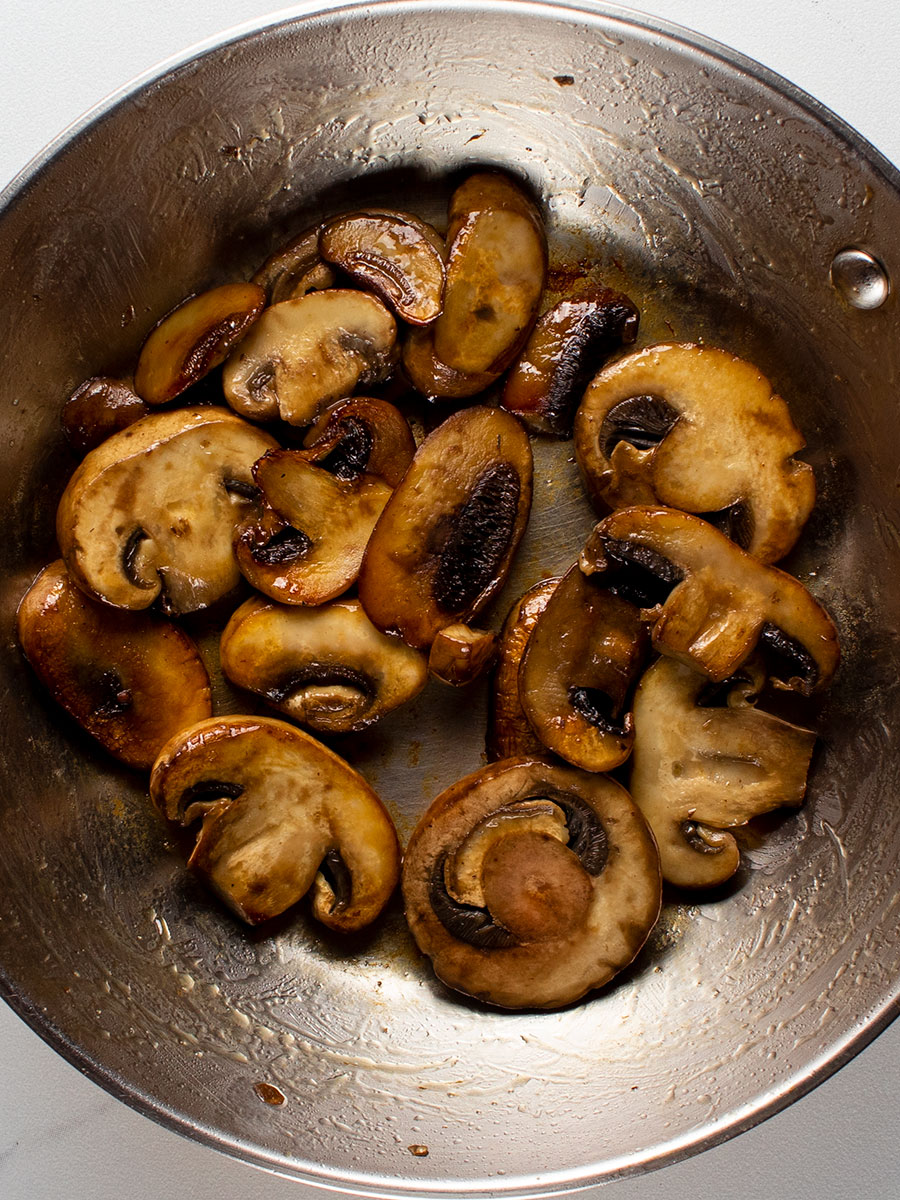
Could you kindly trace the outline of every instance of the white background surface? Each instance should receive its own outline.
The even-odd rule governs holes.
[[[47,1048],[10,1010],[0,1003],[0,1197],[4,1200],[244,1200],[307,1200],[325,1193],[267,1174],[162,1129],[105,1094]],[[900,1026],[898,1022],[833,1078],[781,1114],[726,1144],[642,1178],[628,1179],[582,1195],[605,1200],[845,1200],[896,1200],[900,1195],[900,1116],[895,1085],[900,1076]],[[0,8],[0,187],[4,186],[43,146],[103,97],[167,57],[234,24],[257,19],[273,9],[265,0],[152,0],[4,0]],[[645,3],[641,10],[699,31],[757,59],[812,94],[856,128],[894,162],[900,164],[900,119],[897,101],[897,65],[900,61],[900,8],[886,0],[670,0]]]

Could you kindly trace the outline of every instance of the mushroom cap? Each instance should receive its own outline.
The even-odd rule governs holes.
[[[132,768],[149,769],[165,743],[182,729],[212,714],[209,680],[197,648],[189,636],[176,626],[149,614],[123,613],[92,601],[71,580],[61,559],[40,572],[19,605],[16,630],[26,659],[55,700],[112,755]]]
[[[807,694],[825,687],[838,667],[840,655],[837,632],[829,615],[798,580],[775,567],[762,564],[702,519],[673,509],[637,506],[616,511],[596,526],[579,559],[585,574],[605,572],[605,586],[626,595],[635,586],[657,592],[643,603],[645,618],[652,622],[653,647],[719,682],[731,677],[757,648],[766,653],[774,686]]]
[[[436,973],[448,987],[505,1008],[556,1008],[578,999],[591,989],[602,986],[634,959],[658,917],[661,901],[659,861],[652,835],[626,790],[610,779],[535,759],[519,758],[497,762],[464,778],[437,797],[414,830],[403,862],[403,889],[409,926],[421,950],[431,958]]]
[[[440,629],[458,622],[467,622],[483,608],[503,584],[529,517],[532,487],[532,455],[527,435],[515,418],[497,408],[473,407],[450,416],[426,438],[377,522],[365,552],[358,582],[359,597],[373,622],[385,632],[397,632],[412,646],[429,646]]]
[[[703,515],[741,508],[737,519],[743,548],[767,564],[782,558],[795,543],[816,499],[812,467],[791,457],[806,445],[784,402],[756,367],[724,350],[686,343],[664,343],[639,350],[604,368],[589,385],[575,418],[575,453],[589,494],[603,509],[654,503]]]
[[[644,674],[634,700],[635,740],[630,780],[631,793],[653,832],[658,845],[664,880],[680,887],[711,887],[725,882],[737,870],[741,856],[735,838],[726,831],[774,809],[802,804],[815,734],[752,706],[766,679],[760,661],[748,663],[741,677],[730,680],[725,700],[713,707],[702,702],[709,685],[705,678],[676,660],[661,658]]]
[[[134,391],[127,381],[110,377],[99,376],[86,379],[69,397],[62,409],[62,423],[69,442],[78,454],[83,454],[97,446],[109,436],[150,414],[151,409]]]
[[[394,825],[377,795],[355,770],[316,740],[285,722],[262,717],[234,716],[203,721],[183,731],[163,748],[153,768],[150,784],[151,800],[168,820],[187,826],[203,818],[189,864],[239,917],[253,925],[286,911],[311,890],[313,914],[331,929],[349,933],[371,923],[382,910],[398,881],[400,856]]]
[[[357,600],[343,600],[313,608],[283,606],[254,596],[236,610],[222,634],[220,649],[222,670],[233,683],[263,696],[272,706],[319,733],[340,734],[364,729],[389,712],[416,696],[428,682],[425,655],[375,628]]]
[[[435,352],[433,328],[412,328],[404,340],[402,350],[402,366],[411,385],[425,397],[436,399],[468,399],[484,391],[498,379],[501,372],[495,371],[465,372],[452,368],[440,360]]]
[[[319,252],[319,225],[315,225],[304,230],[279,247],[269,256],[252,277],[252,282],[264,289],[269,304],[274,305],[286,300],[297,299],[312,291],[332,288],[336,282],[335,272],[323,261]]]
[[[235,587],[241,577],[232,550],[233,529],[247,512],[248,496],[256,493],[251,470],[256,459],[276,445],[275,440],[224,409],[190,408],[152,414],[110,437],[87,454],[70,479],[58,506],[57,535],[63,558],[73,578],[85,591],[113,606],[135,610],[147,608],[160,596],[165,610],[176,615],[206,607]]]

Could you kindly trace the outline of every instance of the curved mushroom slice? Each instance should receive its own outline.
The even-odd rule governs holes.
[[[270,255],[253,276],[251,282],[263,288],[266,294],[268,304],[273,305],[286,301],[300,298],[310,292],[332,288],[337,280],[335,273],[323,260],[319,252],[319,224],[305,230]]]
[[[71,477],[57,511],[57,537],[68,569],[81,588],[113,606],[136,610],[149,607],[159,597],[166,612],[178,615],[208,606],[235,587],[241,578],[232,549],[233,530],[257,494],[251,471],[253,462],[277,444],[269,437],[223,409],[197,408],[153,414],[113,435],[88,454]]]
[[[434,350],[438,359],[452,369],[471,375],[483,372],[502,372],[514,359],[525,342],[536,317],[546,277],[547,245],[541,217],[535,205],[509,177],[495,172],[481,172],[470,176],[451,197],[447,238],[447,263],[443,310],[434,325]]]
[[[298,299],[283,301],[267,309],[252,332],[224,365],[223,384],[227,401],[236,412],[251,419],[281,419],[300,426],[312,423],[329,404],[349,396],[356,388],[385,379],[395,362],[396,324],[393,317],[375,296],[345,288],[307,293]]]
[[[409,926],[421,950],[432,959],[435,972],[448,987],[505,1008],[555,1008],[578,999],[589,990],[604,985],[636,956],[659,914],[661,899],[659,860],[651,833],[626,791],[610,779],[531,759],[509,759],[475,772],[441,794],[422,817],[410,840],[403,867],[403,889]]]
[[[425,325],[434,320],[441,311],[444,282],[444,243],[434,228],[413,215],[393,210],[369,210],[340,216],[323,227],[319,239],[320,253],[326,261],[336,264],[364,288],[372,290],[403,320],[414,325]]]
[[[612,353],[623,345],[633,343],[637,335],[639,320],[638,310],[629,298],[621,293],[604,288],[576,299],[562,300],[538,320],[518,361],[509,374],[502,398],[503,407],[519,416],[531,431],[562,437],[571,437],[574,416],[589,378]]]
[[[263,289],[252,283],[236,283],[221,286],[189,298],[158,323],[144,343],[137,365],[134,384],[136,393],[151,406],[161,405],[173,399],[222,363],[262,313],[266,300]]]
[[[649,652],[649,640],[638,607],[604,589],[602,575],[599,583],[585,576],[576,564],[558,584],[535,622],[519,671],[519,698],[526,717],[543,744],[570,763],[590,772],[609,771],[624,762],[632,750],[634,732],[628,700]]]
[[[385,400],[368,397],[355,397],[339,402],[329,409],[311,429],[304,440],[304,447],[315,452],[315,460],[319,466],[330,471],[340,479],[351,480],[364,473],[377,476],[393,488],[398,485],[415,455],[415,442],[409,424],[397,408]]]
[[[386,506],[367,546],[359,578],[359,596],[372,621],[384,632],[398,632],[411,646],[429,646],[441,628],[473,618],[502,586],[529,517],[532,485],[532,456],[527,434],[513,417],[499,409],[477,407],[458,412],[442,423],[421,445],[409,469]]]
[[[165,743],[183,728],[211,715],[209,679],[193,640],[173,624],[147,615],[125,614],[93,602],[72,582],[61,559],[44,568],[24,597],[17,613],[18,637],[27,660],[55,700],[113,756],[132,767],[149,769]]]
[[[837,633],[830,617],[799,581],[776,568],[763,565],[704,520],[672,509],[636,506],[618,511],[597,524],[580,557],[581,569],[588,575],[603,571],[603,586],[643,606],[645,618],[653,622],[653,646],[719,682],[733,675],[758,647],[765,655],[774,686],[807,694],[824,687],[836,670],[840,656]]]
[[[72,393],[62,409],[62,422],[67,438],[75,451],[82,454],[98,445],[112,434],[127,427],[150,413],[151,409],[124,380],[100,376],[87,379]]]
[[[425,656],[397,639],[387,637],[373,626],[357,600],[343,600],[316,608],[289,608],[252,597],[235,612],[222,634],[220,652],[223,672],[232,682],[264,697],[273,706],[318,733],[339,734],[361,730],[418,694],[428,681]]]
[[[792,548],[815,502],[815,480],[810,466],[791,457],[806,445],[783,400],[756,367],[723,350],[688,344],[667,343],[646,348],[603,369],[588,388],[575,420],[575,451],[588,492],[595,502],[609,508],[656,503],[702,515],[721,526],[750,553],[767,564],[778,560]]]
[[[439,631],[431,645],[428,660],[428,671],[443,683],[456,687],[467,686],[476,680],[488,666],[496,652],[497,636],[489,631],[473,629],[463,623],[454,623]]]
[[[522,708],[519,696],[519,671],[522,658],[535,625],[559,582],[559,578],[550,578],[533,585],[510,609],[501,632],[497,663],[493,678],[486,749],[490,760],[526,755],[539,756],[545,753],[545,745],[535,734]]]
[[[429,329],[412,329],[404,342],[402,352],[402,365],[407,377],[414,388],[427,398],[452,399],[470,398],[484,391],[498,379],[501,372],[481,372],[469,373],[456,370],[443,363],[435,354],[433,330]]]
[[[235,716],[201,721],[170,741],[157,759],[150,780],[150,797],[165,817],[186,827],[199,818],[203,821],[189,863],[231,910],[253,925],[283,913],[311,891],[313,915],[331,929],[350,933],[372,922],[383,909],[399,878],[399,849],[393,823],[374,791],[356,771],[309,735],[277,719]]]
[[[636,733],[630,785],[633,798],[643,812],[658,843],[664,880],[681,887],[712,887],[727,881],[738,868],[740,857],[737,841],[726,831],[782,806],[799,806],[803,800],[815,735],[752,706],[766,679],[759,662],[748,663],[743,677],[730,679],[719,706],[711,707],[703,700],[710,687],[706,679],[684,665],[664,657],[644,674],[635,698],[634,715]]]

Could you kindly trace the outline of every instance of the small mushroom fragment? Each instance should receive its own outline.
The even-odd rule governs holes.
[[[556,1008],[578,999],[590,989],[602,986],[634,959],[659,915],[661,897],[659,861],[652,834],[626,791],[611,779],[528,758],[507,759],[473,773],[438,796],[418,824],[410,840],[403,867],[403,889],[408,923],[420,949],[432,959],[435,972],[448,987],[504,1008]]]
[[[17,613],[18,637],[27,661],[55,700],[114,757],[134,768],[149,769],[165,743],[183,728],[211,715],[209,679],[195,644],[178,626],[146,614],[126,614],[91,601],[71,580],[61,559],[44,568],[24,597]]]
[[[633,746],[634,732],[628,700],[649,652],[649,639],[638,607],[604,589],[602,574],[598,579],[586,577],[576,563],[557,585],[537,619],[525,649],[519,673],[519,697],[524,713],[542,744],[567,761],[587,771],[610,771],[626,760]]]
[[[186,827],[199,819],[203,821],[188,863],[238,917],[253,925],[283,913],[311,891],[313,915],[332,930],[350,933],[370,924],[381,912],[398,881],[400,854],[393,823],[376,794],[356,771],[315,739],[283,721],[267,718],[235,716],[205,720],[183,731],[166,745],[153,767],[149,796],[165,818]]]
[[[519,696],[519,669],[527,644],[538,618],[545,608],[558,582],[559,578],[548,578],[534,585],[511,607],[501,631],[496,668],[493,676],[486,749],[490,761],[515,756],[540,756],[545,753],[545,746],[535,734],[522,708]]]
[[[75,451],[82,454],[98,445],[113,433],[125,428],[150,413],[151,409],[124,380],[100,376],[87,379],[72,393],[62,409],[62,422],[67,438]]]
[[[267,309],[252,332],[224,365],[223,382],[226,400],[238,414],[252,419],[267,420],[278,418],[297,426],[309,425],[329,404],[349,396],[357,387],[382,381],[394,366],[397,328],[393,317],[381,301],[367,293],[342,288],[308,293],[299,298],[278,303]]]
[[[514,181],[498,172],[479,172],[469,177],[451,197],[447,238],[447,263],[443,310],[434,325],[434,350],[438,359],[450,368],[469,375],[503,371],[519,353],[536,318],[547,272],[547,244],[539,210]]]
[[[630,784],[632,795],[650,825],[658,844],[664,880],[678,886],[696,888],[717,886],[732,876],[739,866],[740,851],[730,830],[779,807],[802,804],[815,734],[753,707],[766,675],[759,661],[749,661],[738,676],[727,681],[717,706],[711,707],[704,700],[711,687],[706,679],[681,663],[663,657],[645,673],[635,696],[634,713],[636,733]]]
[[[425,655],[374,628],[357,600],[342,600],[314,608],[285,607],[254,596],[237,609],[221,636],[220,653],[223,672],[234,684],[263,696],[273,707],[320,734],[340,734],[362,730],[419,693],[428,681]]]
[[[574,416],[589,378],[615,350],[636,340],[639,321],[639,311],[627,296],[606,287],[578,298],[562,300],[538,320],[520,357],[507,378],[502,400],[503,407],[517,415],[533,432],[561,437],[571,437]]]
[[[364,473],[378,476],[392,488],[397,487],[415,455],[415,442],[408,422],[395,406],[382,399],[370,397],[355,397],[337,403],[329,409],[311,429],[304,440],[304,447],[316,452],[315,462],[341,479],[352,480]]]
[[[640,350],[603,369],[588,387],[574,423],[576,456],[590,497],[604,509],[656,503],[698,514],[718,525],[757,559],[769,564],[783,557],[795,543],[815,501],[815,480],[810,466],[791,457],[806,444],[782,400],[755,366],[723,350],[690,344],[666,343]]]
[[[143,610],[159,599],[167,614],[182,614],[206,607],[233,589],[241,578],[232,549],[233,531],[257,493],[251,471],[252,463],[276,444],[272,438],[223,409],[190,408],[153,414],[115,434],[88,453],[70,479],[57,511],[57,536],[64,560],[76,583],[93,596],[122,609]]]
[[[604,586],[642,606],[644,618],[652,622],[653,647],[719,682],[731,677],[757,648],[764,654],[773,686],[807,695],[826,686],[837,668],[840,656],[837,633],[830,617],[798,580],[774,567],[761,564],[706,521],[674,509],[636,506],[615,512],[596,526],[580,557],[581,568],[588,576],[601,571]]]
[[[323,261],[319,252],[319,224],[305,230],[270,255],[254,275],[251,282],[263,288],[270,306],[288,300],[297,299],[312,291],[332,288],[337,281],[335,272]]]
[[[348,274],[362,287],[376,293],[402,320],[415,325],[426,325],[435,319],[441,311],[444,282],[444,244],[434,228],[413,215],[393,210],[369,210],[342,215],[325,225],[319,237],[319,250],[325,260],[335,264]]]
[[[501,372],[487,372],[467,373],[453,369],[438,359],[435,353],[433,330],[429,329],[412,329],[404,342],[402,352],[402,363],[405,374],[413,387],[425,397],[439,399],[463,399],[470,398],[486,390],[498,379]]]
[[[429,646],[443,627],[474,618],[502,586],[529,517],[532,486],[532,457],[528,436],[514,417],[496,408],[473,407],[450,416],[422,442],[408,471],[386,505],[366,549],[358,582],[359,598],[373,622],[385,632],[397,632],[413,647]]]
[[[489,631],[474,629],[462,623],[454,623],[439,631],[431,645],[428,658],[428,670],[434,677],[451,686],[458,687],[469,685],[479,677],[491,662],[496,649],[497,635]]]
[[[172,400],[223,362],[262,313],[266,300],[263,290],[253,283],[236,283],[221,286],[191,297],[166,316],[151,332],[141,351],[135,374],[135,391],[148,405],[157,406]]]

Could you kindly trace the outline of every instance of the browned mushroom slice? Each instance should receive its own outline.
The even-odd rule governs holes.
[[[637,606],[603,589],[602,583],[584,576],[577,563],[556,587],[535,624],[523,656],[519,676],[519,700],[531,726],[544,745],[569,762],[587,771],[608,771],[621,764],[630,754],[634,739],[633,722],[627,703],[649,651],[649,639]]]
[[[499,409],[476,407],[449,416],[419,447],[415,459],[378,520],[365,554],[359,580],[359,596],[370,618],[385,632],[397,632],[412,646],[429,646],[440,629],[458,622],[467,622],[480,611],[503,584],[529,516],[532,485],[532,457],[528,437],[515,418]]]
[[[489,631],[473,629],[463,623],[454,623],[439,631],[431,645],[428,660],[428,671],[441,681],[455,687],[467,686],[476,680],[488,666],[494,656],[497,640],[496,634]]]
[[[447,238],[447,263],[443,310],[434,327],[434,349],[438,359],[452,369],[471,375],[483,372],[501,372],[513,361],[525,342],[536,317],[546,277],[547,247],[541,216],[534,204],[509,177],[495,172],[481,172],[469,177],[451,197]]]
[[[429,224],[410,214],[389,210],[373,210],[347,214],[333,220],[321,230],[319,248],[323,258],[341,268],[363,287],[374,291],[404,321],[417,325],[429,324],[441,311],[444,282],[444,247],[442,239]]]
[[[588,388],[575,420],[575,450],[588,492],[604,509],[639,504],[660,504],[706,516],[761,562],[772,563],[784,556],[794,544],[815,502],[815,480],[810,466],[791,457],[806,444],[791,419],[786,404],[756,367],[723,350],[688,344],[666,343],[641,350],[603,369]]]
[[[609,778],[529,759],[509,759],[476,771],[441,794],[422,817],[410,840],[403,867],[403,889],[409,926],[421,950],[431,958],[436,974],[448,987],[505,1008],[555,1008],[578,999],[591,989],[602,986],[634,959],[659,915],[661,896],[659,860],[651,833],[626,791]]]
[[[653,645],[662,652],[680,660],[719,682],[733,675],[757,648],[764,653],[774,686],[807,694],[828,684],[839,662],[838,636],[830,617],[799,581],[774,567],[761,564],[708,523],[692,515],[670,509],[636,506],[612,514],[596,526],[579,560],[585,574],[603,572],[603,585],[640,605],[653,623]]]
[[[155,413],[115,434],[88,453],[71,478],[60,501],[57,516],[57,535],[62,554],[75,581],[86,591],[114,606],[136,610],[147,608],[160,597],[164,610],[175,615],[206,607],[235,587],[241,577],[232,550],[233,531],[256,494],[251,464],[277,443],[271,438],[223,409],[199,408]]]
[[[222,670],[232,682],[264,697],[271,705],[318,733],[337,734],[359,731],[417,695],[428,681],[425,655],[375,629],[357,600],[343,600],[315,608],[286,607],[252,597],[235,612],[223,633],[220,647]]]
[[[263,288],[266,293],[268,304],[274,305],[287,300],[298,299],[309,292],[333,287],[336,282],[336,274],[321,258],[318,245],[320,226],[315,225],[290,240],[271,255],[252,277],[252,282]]]
[[[400,482],[415,454],[415,443],[409,424],[397,408],[385,400],[369,397],[355,397],[337,403],[313,426],[304,441],[304,446],[315,453],[316,463],[342,479],[353,479],[364,473],[377,476],[393,488]]]
[[[356,388],[385,379],[395,362],[396,322],[385,306],[375,296],[345,288],[314,292],[269,307],[225,365],[222,381],[227,401],[239,414],[253,419],[270,420],[278,417],[294,425],[310,425],[329,404],[349,396]]]
[[[664,879],[681,887],[712,887],[727,881],[739,867],[740,854],[736,839],[727,831],[780,807],[802,804],[815,735],[752,706],[766,679],[760,663],[752,661],[711,698],[709,681],[681,663],[663,657],[646,672],[637,691],[634,708],[636,734],[630,789],[657,839]]]
[[[466,399],[483,392],[499,378],[500,372],[485,372],[467,373],[453,369],[438,359],[435,353],[433,331],[429,329],[413,329],[404,342],[402,353],[403,369],[412,386],[426,397],[445,399]]]
[[[493,678],[488,730],[486,744],[488,757],[492,760],[524,755],[539,756],[545,753],[544,745],[534,732],[522,708],[519,696],[519,669],[527,644],[538,618],[546,606],[560,579],[550,578],[541,581],[528,590],[510,609],[501,632],[497,663]]]
[[[150,408],[125,381],[108,377],[92,377],[80,385],[67,400],[62,412],[62,423],[69,442],[78,453],[83,454],[98,445],[113,433],[125,428],[150,413]]]
[[[534,432],[566,437],[571,435],[574,416],[589,378],[616,349],[635,340],[639,322],[638,310],[626,295],[604,288],[579,298],[561,301],[541,317],[532,331],[524,350],[506,381],[502,402],[504,407],[518,416]]]
[[[43,570],[24,597],[17,613],[18,636],[27,660],[55,700],[112,755],[132,767],[149,769],[165,743],[181,729],[211,715],[209,680],[197,648],[186,634],[171,623],[143,614],[125,614],[92,601],[72,582],[61,559]]]
[[[285,603],[317,605],[341,595],[356,580],[369,538],[392,490],[380,477],[364,473],[347,480],[316,464],[309,451],[274,450],[262,457],[254,467],[254,477],[276,519],[251,520],[241,528],[236,545],[237,563],[250,582],[265,594]]]
[[[350,933],[374,921],[388,900],[399,877],[399,849],[392,821],[374,791],[346,762],[294,726],[269,718],[235,716],[201,721],[170,741],[154,765],[150,783],[150,796],[164,817],[185,827],[200,819],[202,823],[189,864],[239,917],[253,925],[285,912],[311,890],[313,915],[331,929]]]
[[[265,293],[256,284],[236,283],[221,286],[189,298],[167,316],[152,330],[141,351],[135,375],[135,390],[149,405],[160,405],[172,400],[223,362],[261,314],[265,306]]]

